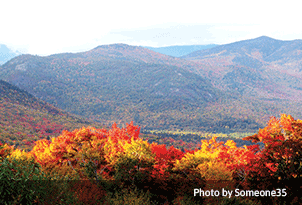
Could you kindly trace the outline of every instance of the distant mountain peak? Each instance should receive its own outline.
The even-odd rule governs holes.
[[[84,53],[85,56],[98,56],[98,58],[103,58],[115,60],[120,59],[118,60],[135,61],[151,62],[155,62],[159,63],[165,60],[173,58],[174,60],[174,57],[169,56],[162,54],[141,46],[134,46],[126,44],[120,43],[117,44],[101,45],[89,51]]]
[[[259,42],[257,43],[271,43],[282,42],[282,40],[278,40],[267,36],[260,36],[260,37],[248,40],[246,41],[251,41],[251,42],[255,43]]]
[[[215,44],[210,44],[206,45],[185,45],[175,46],[157,47],[144,47],[146,48],[153,51],[163,54],[168,55],[174,57],[180,57],[186,55],[195,51],[202,50],[215,47],[216,46],[218,46]]]
[[[276,40],[276,39],[266,36],[262,35],[264,36],[261,36],[254,39],[258,39],[261,40],[259,39],[264,40]]]
[[[213,55],[225,56],[230,55],[239,55],[244,56],[248,54],[248,55],[252,55],[253,52],[258,51],[259,51],[264,58],[269,56],[286,44],[294,41],[285,41],[274,39],[270,37],[266,36],[262,36],[252,39],[244,40],[231,43],[217,46],[216,47],[200,51],[196,51],[182,57],[183,58],[189,60],[206,58]]]
[[[95,48],[91,50],[106,49],[112,49],[123,50],[130,49],[132,50],[140,47],[136,46],[134,46],[122,43],[116,43],[118,44],[114,44],[102,45],[98,46]]]

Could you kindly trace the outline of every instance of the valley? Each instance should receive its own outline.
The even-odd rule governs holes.
[[[289,41],[282,41],[263,36],[258,38],[224,45],[218,45],[179,57],[170,56],[141,47],[122,44],[101,45],[86,52],[56,54],[48,56],[20,55],[10,60],[0,67],[0,77],[2,84],[2,101],[2,115],[11,121],[2,125],[6,137],[18,133],[13,140],[19,139],[23,132],[32,137],[36,134],[40,136],[62,131],[62,124],[68,124],[69,129],[95,123],[99,126],[110,127],[115,121],[119,127],[132,121],[137,125],[141,127],[142,133],[157,130],[168,130],[172,132],[179,130],[183,132],[220,133],[227,134],[236,133],[255,133],[260,128],[264,127],[271,116],[278,116],[282,113],[287,113],[297,118],[301,118],[301,72],[300,73],[302,44],[301,40]],[[21,131],[15,128],[7,130],[4,125],[21,126],[13,121],[19,119],[15,115],[22,117],[24,121],[30,121],[33,127],[38,127],[31,119],[36,119],[45,127],[44,131]],[[9,83],[16,89],[21,89],[30,99],[26,102],[19,103],[21,98],[28,99],[23,96],[16,97],[8,92],[8,84],[4,83]],[[46,133],[47,127],[54,127]],[[87,120],[75,120],[82,117]],[[59,116],[66,117],[62,121]],[[38,109],[35,107],[42,103]]]
[[[57,54],[44,57],[29,55],[19,55],[2,66],[0,70],[0,78],[27,91],[36,97],[69,112],[109,126],[114,122],[123,125],[131,121],[148,130],[156,129],[201,131],[229,133],[234,132],[253,132],[264,126],[270,116],[277,116],[281,113],[288,113],[298,118],[302,115],[299,108],[301,103],[300,74],[298,70],[301,63],[299,55],[301,41],[285,42],[265,37],[224,45],[220,45],[177,58],[158,53],[142,47],[131,46],[124,44],[116,44],[99,46],[87,52]]]
[[[120,44],[102,45],[88,51],[79,53],[62,53],[43,57],[29,54],[16,56],[0,67],[0,163],[1,173],[7,186],[6,190],[18,190],[17,194],[9,194],[11,202],[23,200],[42,204],[46,201],[54,203],[61,199],[62,204],[105,204],[114,204],[118,199],[123,204],[127,199],[144,204],[176,204],[190,202],[197,204],[282,204],[287,200],[293,202],[301,201],[299,183],[291,183],[301,179],[301,130],[302,125],[301,100],[301,57],[302,41],[280,41],[263,36],[258,38],[204,49],[179,57],[175,57],[159,53],[143,47]],[[243,190],[261,189],[266,190],[282,186],[287,187],[288,198],[264,197],[231,197],[194,197],[187,195],[195,185],[207,189],[219,189],[223,187],[233,190],[238,187]],[[12,177],[17,177],[22,185],[11,184]],[[2,195],[1,201],[8,200]],[[32,198],[21,199],[26,195]]]

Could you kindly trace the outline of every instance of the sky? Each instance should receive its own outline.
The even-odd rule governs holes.
[[[94,1],[88,0],[82,1],[70,0],[12,0],[8,1],[0,0],[0,44],[4,44],[13,50],[17,50],[21,52],[44,56],[58,53],[87,51],[101,45],[117,43],[123,43],[136,46],[145,46],[160,47],[176,45],[192,45],[223,44],[265,36],[281,40],[287,40],[302,39],[301,12],[299,1],[257,0],[250,1],[240,0],[188,0],[184,1],[156,0],[149,1],[135,0],[102,0]]]

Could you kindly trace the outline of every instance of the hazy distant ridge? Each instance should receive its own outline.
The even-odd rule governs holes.
[[[0,44],[0,65],[1,65],[13,58],[21,54],[21,53],[17,51],[18,52],[15,52],[8,48],[6,45]]]
[[[216,44],[210,44],[208,45],[188,45],[176,46],[158,47],[148,47],[144,46],[144,47],[159,53],[175,57],[180,57],[186,55],[195,51],[207,49],[217,46]]]

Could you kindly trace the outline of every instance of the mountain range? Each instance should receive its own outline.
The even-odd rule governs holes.
[[[109,125],[114,122],[123,125],[132,121],[145,129],[169,129],[198,130],[214,132],[255,131],[264,126],[270,116],[277,116],[281,113],[286,113],[296,117],[301,117],[300,106],[302,90],[301,85],[301,56],[302,44],[300,40],[290,41],[282,41],[263,36],[259,38],[222,45],[190,53],[181,57],[175,57],[159,53],[143,47],[120,44],[102,45],[86,52],[57,54],[43,57],[30,55],[20,55],[5,63],[0,69],[0,78],[59,108],[104,124]]]
[[[176,46],[158,47],[143,47],[149,49],[156,52],[174,57],[180,57],[191,53],[195,51],[207,49],[217,46],[216,44],[210,44],[206,45],[188,45]]]
[[[241,94],[249,96],[256,96],[268,99],[288,99],[294,101],[299,101],[302,96],[301,77],[302,79],[302,40],[286,41],[282,41],[263,36],[255,39],[242,41],[215,47],[215,48],[194,52],[182,57],[184,59],[196,62],[203,69],[195,69],[201,75],[209,76],[214,84],[221,89],[228,90],[238,90]]]

